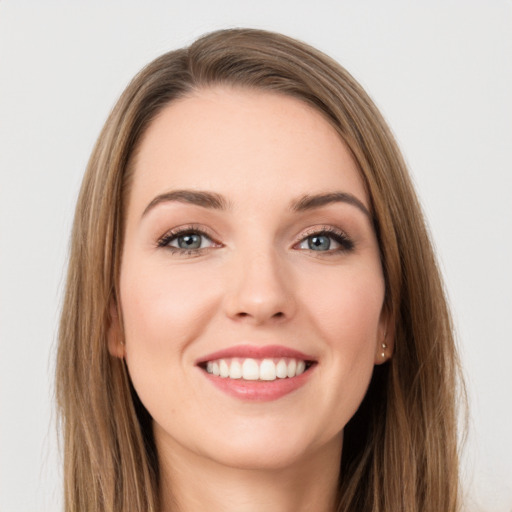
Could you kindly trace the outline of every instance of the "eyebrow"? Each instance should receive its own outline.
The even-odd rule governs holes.
[[[356,207],[371,219],[371,214],[365,205],[355,196],[349,193],[343,192],[333,192],[330,193],[310,195],[306,195],[292,202],[291,208],[293,211],[300,212],[318,208],[329,204],[343,202],[341,203],[346,203]]]
[[[219,194],[211,192],[188,190],[176,190],[156,196],[146,207],[142,215],[143,217],[151,210],[161,203],[170,202],[180,202],[199,206],[212,209],[225,210],[228,208],[228,204],[225,198]]]
[[[180,202],[195,205],[206,208],[220,210],[227,210],[229,207],[229,203],[222,195],[212,192],[189,190],[176,190],[157,195],[147,206],[142,215],[143,217],[151,210],[161,203],[172,202]],[[307,194],[291,202],[290,209],[295,212],[302,212],[322,207],[334,203],[346,203],[356,207],[371,219],[371,214],[364,204],[356,197],[350,193],[342,192],[331,192],[312,195]]]

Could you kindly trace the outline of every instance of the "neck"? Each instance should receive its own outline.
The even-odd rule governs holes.
[[[161,503],[162,507],[161,512],[191,512],[201,510],[212,512],[304,512],[314,510],[318,512],[334,512],[338,484],[341,450],[341,435],[329,445],[283,468],[245,469],[226,466],[210,459],[206,459],[173,444],[172,450],[166,450],[164,446],[159,446]]]

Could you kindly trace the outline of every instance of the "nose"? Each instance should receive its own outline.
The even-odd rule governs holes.
[[[290,274],[287,270],[286,266],[273,251],[263,252],[241,255],[236,258],[236,262],[231,262],[226,276],[227,284],[226,288],[227,292],[224,298],[225,310],[228,317],[234,320],[246,322],[255,325],[261,325],[267,323],[279,323],[290,319],[294,315],[296,306]]]

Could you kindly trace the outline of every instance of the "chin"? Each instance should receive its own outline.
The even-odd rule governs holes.
[[[260,470],[264,471],[281,470],[292,467],[307,459],[307,454],[309,450],[305,450],[304,446],[299,445],[295,446],[288,444],[284,445],[277,440],[273,441],[272,440],[262,444],[246,443],[232,444],[226,449],[221,450],[217,449],[211,456],[211,459],[224,466],[238,469],[255,471]]]
[[[313,455],[321,452],[325,449],[341,451],[342,432],[337,433],[333,436],[311,437],[311,432],[306,429],[292,429],[293,425],[266,427],[260,423],[252,428],[240,429],[235,429],[216,439],[212,439],[208,447],[208,458],[228,467],[247,470],[282,470],[309,461]]]

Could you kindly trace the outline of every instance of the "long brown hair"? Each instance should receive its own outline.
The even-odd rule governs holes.
[[[61,319],[57,371],[57,396],[64,442],[65,511],[118,511],[159,512],[158,465],[149,415],[134,392],[122,360],[108,355],[107,337],[112,305],[116,303],[123,236],[123,217],[131,180],[130,160],[151,120],[170,102],[197,89],[220,84],[271,91],[295,97],[319,110],[339,133],[357,161],[369,195],[386,284],[385,307],[394,320],[394,355],[388,363],[376,367],[366,398],[345,429],[340,478],[338,510],[348,512],[446,512],[458,509],[458,463],[456,427],[459,367],[445,295],[425,223],[402,156],[382,116],[360,85],[335,61],[303,43],[278,34],[249,29],[223,30],[204,36],[189,47],[162,55],[142,70],[127,87],[106,122],[89,161],[76,208],[65,297]]]

